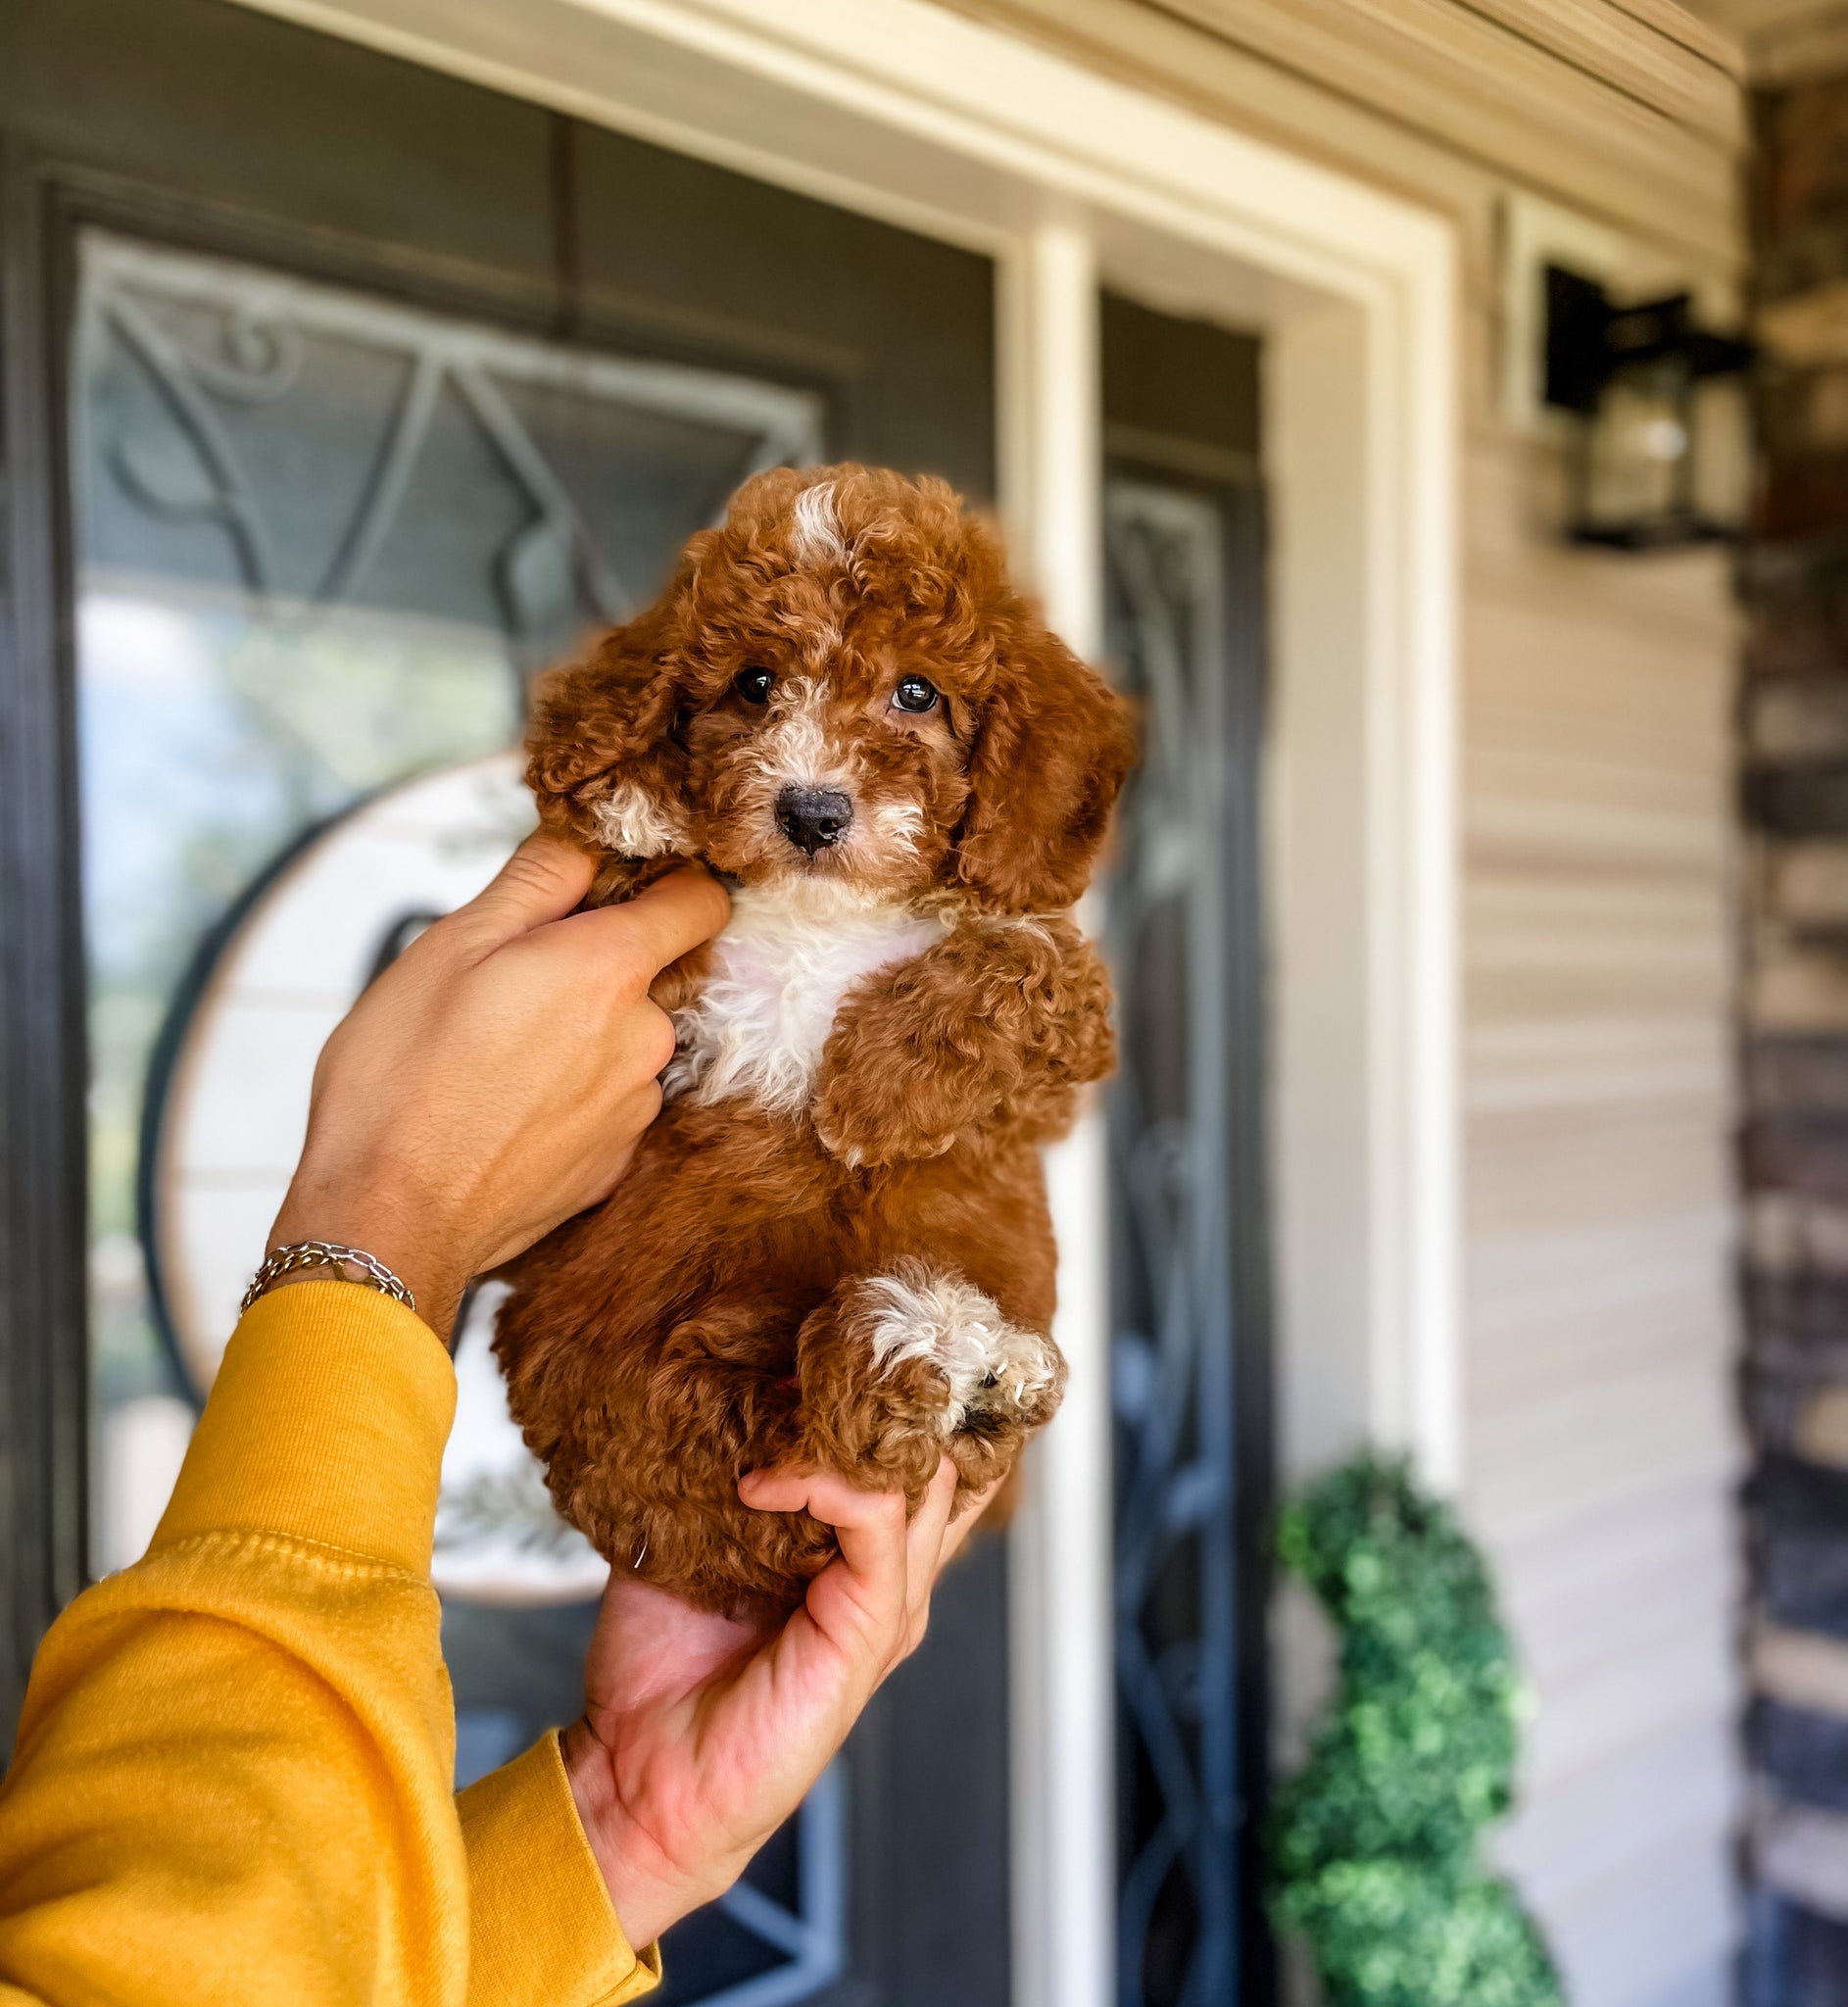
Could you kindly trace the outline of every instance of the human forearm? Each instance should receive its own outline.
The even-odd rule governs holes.
[[[454,1373],[428,1331],[394,1302],[349,1285],[319,1282],[261,1301],[235,1334],[174,1495],[147,1558],[76,1598],[40,1646],[0,1808],[0,1977],[47,2001],[283,1998],[460,2003],[466,1925],[452,1897],[463,1871],[449,1796],[454,1745],[428,1559],[441,1452],[454,1403]]]
[[[456,1387],[442,1347],[462,1284],[609,1189],[657,1104],[668,1022],[646,993],[660,968],[721,923],[724,894],[695,873],[609,914],[573,914],[591,880],[590,861],[555,844],[530,843],[478,900],[433,927],[368,990],[321,1055],[304,1157],[271,1242],[343,1241],[384,1261],[415,1294],[419,1314],[349,1281],[307,1280],[262,1297],[238,1327],[149,1555],[76,1599],[40,1647],[0,1809],[0,1985],[48,2002],[287,1999],[460,2007],[467,1984],[469,1884],[453,1787],[454,1718],[428,1573],[440,1470]],[[564,1952],[593,1970],[620,1937],[606,1914]],[[567,1791],[553,1792],[551,1840],[584,1854]],[[480,1907],[489,1913],[518,1865],[488,1852]]]

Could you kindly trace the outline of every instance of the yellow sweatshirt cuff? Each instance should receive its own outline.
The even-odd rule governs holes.
[[[428,1572],[443,1448],[453,1420],[456,1395],[453,1363],[432,1331],[411,1311],[380,1293],[349,1282],[330,1280],[290,1285],[261,1297],[237,1325],[150,1552],[198,1535],[228,1530],[258,1531],[337,1546],[423,1576]]]
[[[622,1930],[576,1812],[556,1731],[519,1757],[460,1793],[457,1802],[468,1862],[470,1920],[469,2000],[493,2007],[613,2007],[652,1990],[661,1976],[657,1946],[635,1954]]]

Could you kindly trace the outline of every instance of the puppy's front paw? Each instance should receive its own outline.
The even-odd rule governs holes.
[[[921,1493],[945,1452],[956,1462],[965,1489],[979,1489],[1004,1473],[1025,1436],[1050,1418],[1062,1394],[1066,1363],[1047,1338],[1009,1323],[991,1297],[956,1276],[908,1257],[895,1262],[890,1272],[850,1282],[805,1324],[798,1344],[803,1416],[812,1453],[842,1470],[875,1472],[903,1484],[908,1495]]]
[[[811,1119],[823,1147],[849,1168],[867,1168],[904,1161],[917,1161],[943,1155],[975,1124],[986,1104],[975,1083],[943,1066],[934,1071],[896,1064],[877,1077],[842,1068],[825,1070],[811,1109]]]
[[[928,1130],[900,1105],[888,1104],[882,1108],[844,1094],[825,1094],[818,1098],[810,1115],[818,1138],[829,1154],[850,1169],[870,1169],[898,1162],[923,1160],[946,1153],[956,1141],[956,1130]]]

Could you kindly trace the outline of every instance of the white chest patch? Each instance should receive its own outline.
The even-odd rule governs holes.
[[[711,971],[701,997],[674,1014],[678,1049],[662,1080],[667,1100],[689,1094],[705,1104],[747,1095],[771,1111],[793,1115],[807,1106],[823,1049],[844,995],[864,978],[915,955],[945,937],[947,921],[900,906],[868,904],[824,887],[743,888],[734,895],[731,920],[714,944]]]

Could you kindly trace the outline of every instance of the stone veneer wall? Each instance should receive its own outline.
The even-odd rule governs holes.
[[[1754,172],[1755,290],[1768,356],[1761,393],[1762,481],[1755,537],[1741,567],[1749,626],[1740,716],[1747,924],[1743,1048],[1745,1403],[1754,1460],[1746,1520],[1752,1593],[1746,1640],[1752,1691],[1746,1734],[1754,1781],[1748,1849],[1751,1917],[1746,2007],[1848,2007],[1848,74],[1765,93],[1758,106],[1759,147]]]

